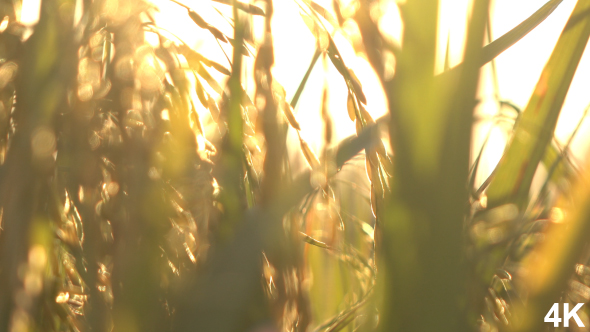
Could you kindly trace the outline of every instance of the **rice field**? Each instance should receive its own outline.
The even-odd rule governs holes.
[[[456,1],[453,11],[445,0],[265,0],[255,1],[221,0],[14,0],[0,2],[0,331],[92,331],[96,332],[227,331],[351,331],[585,331],[577,322],[561,328],[545,320],[554,303],[590,303],[590,178],[585,166],[587,134],[584,120],[590,107],[578,107],[572,100],[590,103],[584,82],[590,75],[583,56],[590,36],[590,0],[536,1],[532,12],[496,37],[492,24],[510,11],[492,11],[501,1],[480,0]],[[504,96],[511,85],[497,71],[503,52],[518,54],[520,39],[552,26],[556,42],[541,71],[526,73],[537,82],[524,105]],[[465,17],[463,40],[445,34],[461,15]],[[566,108],[581,114],[563,135]],[[583,305],[576,315],[585,326],[590,326],[590,311]],[[564,18],[564,27],[542,25],[557,15]]]

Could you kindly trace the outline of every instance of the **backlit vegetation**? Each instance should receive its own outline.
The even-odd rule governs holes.
[[[550,0],[514,29],[492,41],[488,0],[472,0],[462,63],[436,74],[438,0],[383,0],[352,1],[268,0],[249,3],[237,1],[42,0],[37,24],[23,24],[24,3],[17,0],[0,2],[0,331],[529,331],[545,329],[543,318],[554,302],[590,302],[590,265],[587,239],[590,232],[590,188],[585,170],[570,160],[569,144],[557,144],[552,137],[569,87],[590,35],[590,0],[578,1],[524,110],[497,96],[498,115],[486,120],[493,127],[508,123],[511,136],[500,163],[482,185],[476,179],[490,134],[472,157],[480,68],[492,61],[552,14],[562,0]],[[296,33],[315,37],[315,51],[310,58],[298,58],[309,67],[295,78],[297,87],[290,92],[273,75],[276,47],[272,28],[273,9],[286,1],[294,2],[307,29]],[[385,101],[382,110],[370,110],[369,91],[344,57],[336,37],[346,36],[351,47],[371,65]],[[322,91],[318,107],[320,124],[307,122],[298,112],[308,86]],[[188,32],[178,35],[161,22],[173,12],[192,22]],[[345,90],[341,109],[331,109],[329,99],[338,95],[327,72],[335,70]],[[343,118],[355,124],[356,135],[338,140],[335,124]],[[397,37],[382,24],[394,7],[402,27]],[[313,125],[321,133],[319,141],[306,142],[305,128]],[[311,82],[313,71],[323,70],[323,83]],[[578,312],[586,326],[590,325],[589,311]]]

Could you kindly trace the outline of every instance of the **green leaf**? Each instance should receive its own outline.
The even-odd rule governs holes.
[[[550,0],[543,6],[528,18],[510,31],[485,47],[483,51],[481,61],[482,61],[481,66],[482,65],[492,60],[505,50],[511,46],[531,31],[548,17],[557,7],[563,0]]]
[[[590,36],[590,17],[587,12],[590,8],[590,0],[579,1],[565,27],[549,60],[543,71],[531,98],[515,128],[514,135],[498,167],[497,172],[488,189],[487,194],[490,206],[495,206],[508,201],[514,201],[522,206],[526,205],[533,176],[551,140],[565,98],[577,67]]]
[[[295,94],[290,103],[290,104],[294,109],[301,95],[313,68],[317,62],[321,53],[319,48],[316,48],[316,50],[308,68],[300,84],[297,89]]]
[[[487,45],[482,50],[479,56],[479,65],[482,66],[495,58],[507,49],[513,45],[525,36],[548,17],[557,7],[563,0],[551,0],[543,6],[528,18],[517,26],[508,32]],[[445,82],[444,84],[457,79],[458,74],[463,66],[463,63],[462,63],[437,76],[439,81]]]

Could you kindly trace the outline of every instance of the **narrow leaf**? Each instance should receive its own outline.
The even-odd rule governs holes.
[[[514,44],[531,31],[548,17],[557,7],[563,0],[550,0],[543,6],[528,18],[510,31],[486,46],[483,50],[481,63],[482,65],[492,60],[505,50]]]
[[[295,108],[298,101],[308,80],[312,70],[316,63],[321,53],[319,48],[316,48],[316,50],[313,57],[311,62],[303,78],[297,89],[295,94],[290,104],[293,108]]]
[[[481,67],[495,58],[507,49],[513,45],[525,36],[548,17],[557,7],[563,0],[550,0],[543,6],[528,18],[517,26],[505,34],[483,48],[481,53],[479,63]],[[443,77],[456,77],[464,64],[460,64],[447,71],[444,72],[436,77],[443,81],[448,82],[448,80],[444,80]]]
[[[577,67],[590,36],[590,17],[587,12],[590,8],[590,0],[584,0],[578,2],[566,25],[548,62],[543,71],[531,98],[515,128],[514,135],[498,167],[497,173],[491,183],[487,193],[489,205],[494,206],[512,199],[523,206],[526,202],[534,173],[550,142],[565,98]]]
[[[317,169],[320,165],[319,159],[317,157],[314,153],[310,148],[306,141],[305,141],[300,137],[299,136],[300,142],[301,150],[312,169]]]

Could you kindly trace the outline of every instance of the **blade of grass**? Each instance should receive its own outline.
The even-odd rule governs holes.
[[[528,18],[517,26],[484,48],[481,59],[482,65],[490,61],[519,40],[531,31],[548,17],[557,7],[563,0],[550,0],[543,6]]]
[[[576,174],[576,170],[568,159],[566,155],[563,154],[564,151],[560,151],[560,150],[556,144],[550,144],[547,149],[545,154],[541,161],[549,170],[555,164],[556,160],[561,160],[555,167],[548,181],[557,183],[561,179],[566,178],[570,178]]]
[[[508,32],[482,48],[479,58],[479,65],[482,66],[489,62],[513,45],[525,36],[548,17],[557,7],[563,0],[552,0],[548,2],[524,21]],[[464,64],[462,63],[442,73],[437,76],[438,83],[442,86],[450,85],[456,81],[460,75],[459,73]]]
[[[569,148],[572,142],[580,128],[590,109],[590,105],[586,107],[583,114],[562,150],[562,152],[556,155],[552,154],[553,158],[551,163],[549,160],[545,160],[547,166],[549,166],[547,177],[540,190],[540,193],[538,197],[538,203],[542,196],[548,189],[549,183],[552,181],[557,181],[561,179],[568,179],[571,175],[572,172],[564,162],[568,153]],[[549,154],[549,152],[554,150],[548,150],[546,154]]]
[[[294,110],[300,97],[308,80],[313,68],[317,62],[321,53],[321,51],[319,47],[317,47],[311,62],[305,74],[294,95],[290,103],[291,106]]]
[[[547,147],[551,140],[566,95],[587,42],[590,35],[590,1],[584,0],[578,2],[567,23],[548,62],[543,71],[532,96],[527,106],[515,128],[514,135],[498,167],[497,172],[488,189],[487,193],[489,206],[496,206],[508,201],[513,200],[522,207],[526,204],[533,176],[541,159],[545,153]]]

